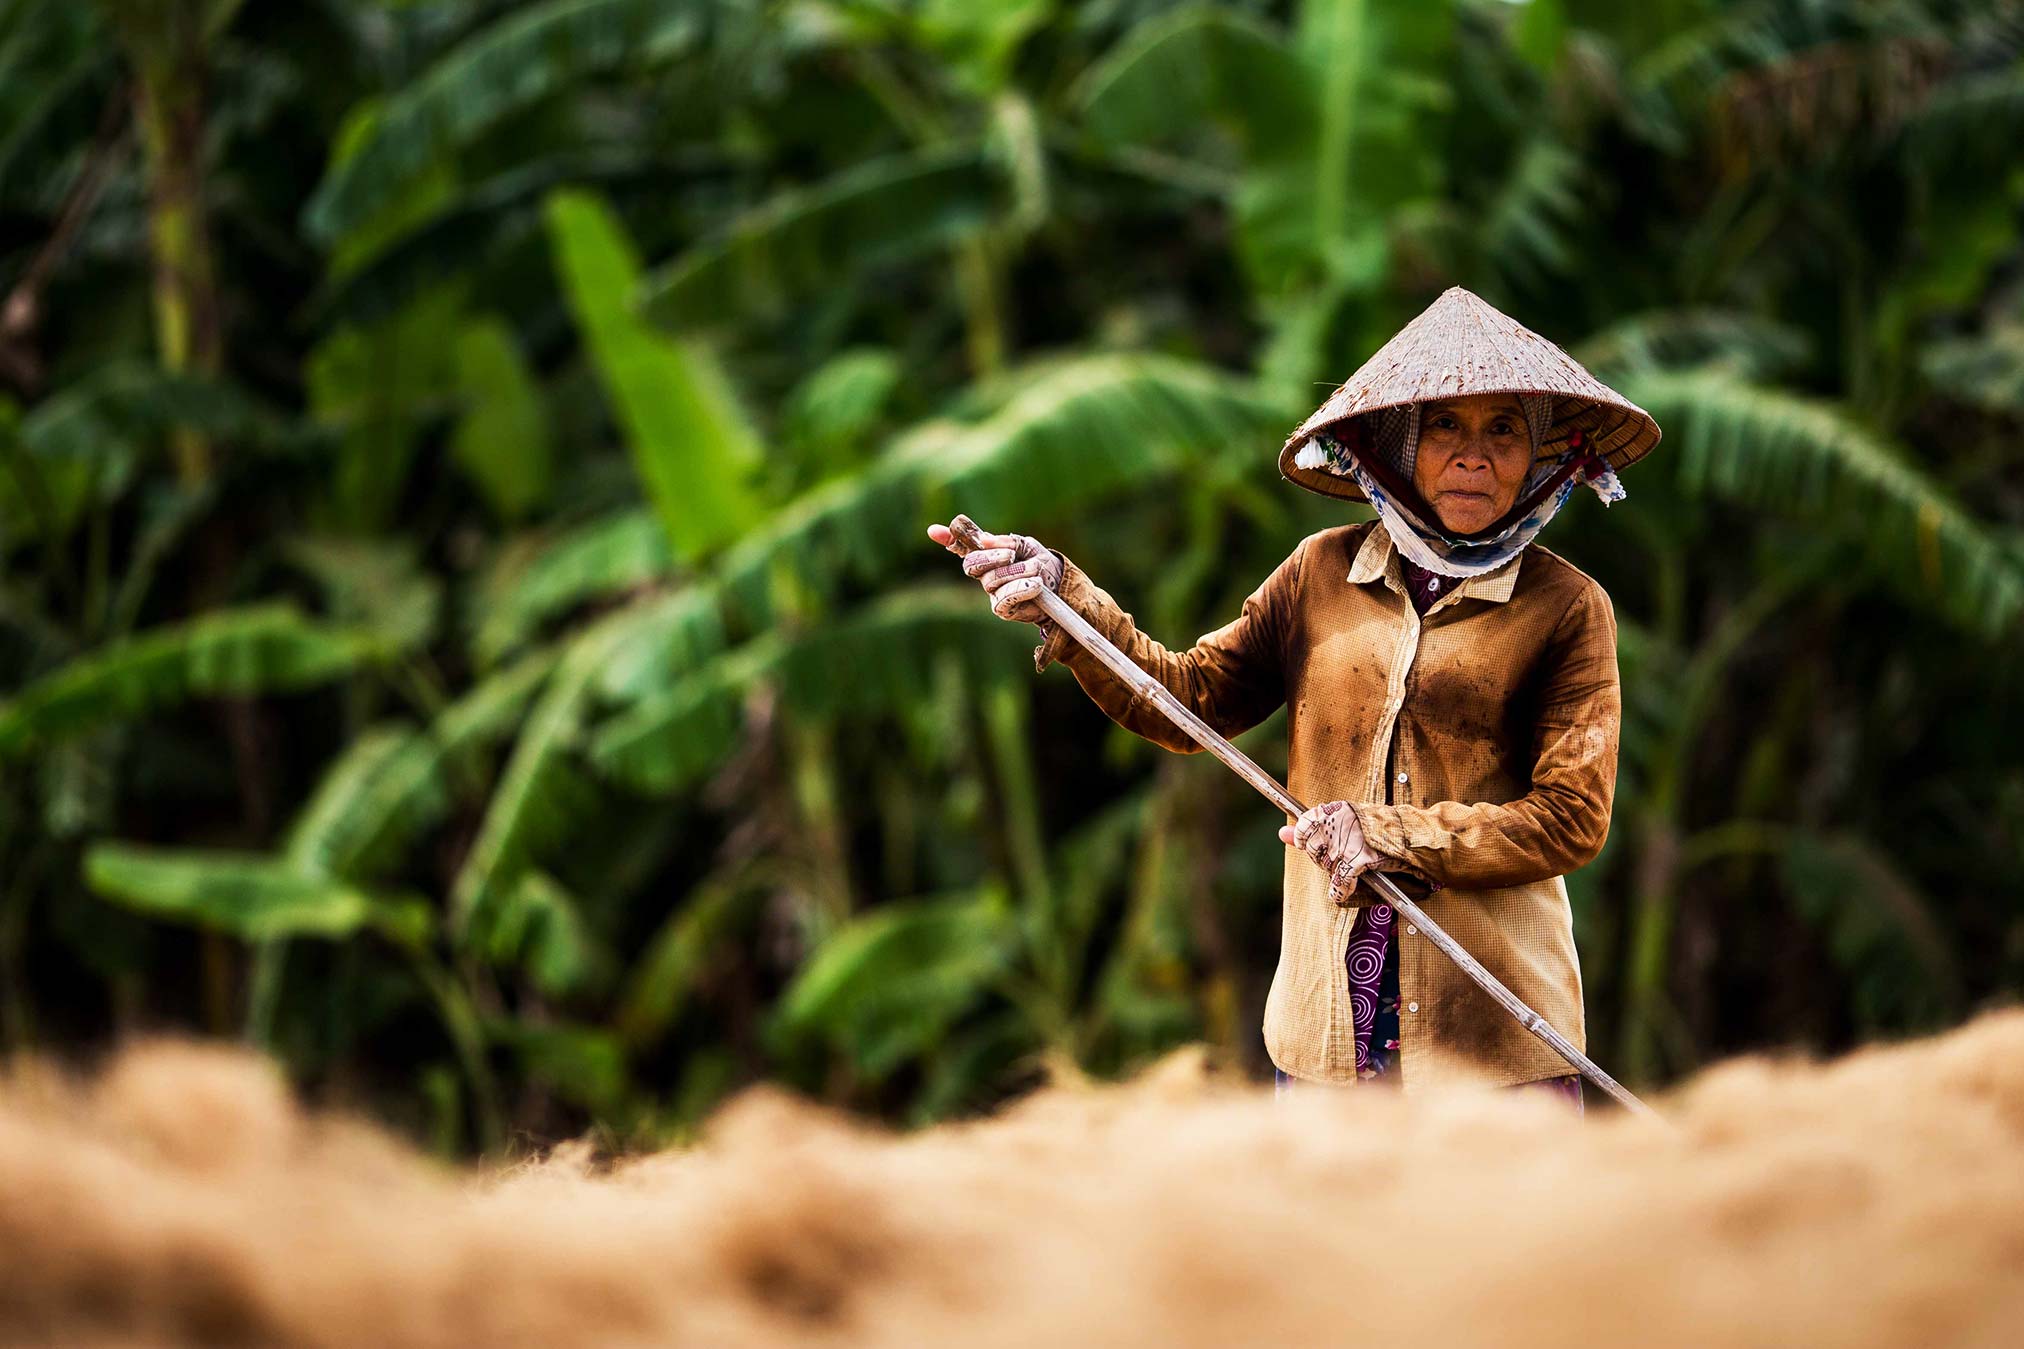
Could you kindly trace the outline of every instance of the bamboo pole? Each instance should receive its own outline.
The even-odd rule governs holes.
[[[1306,809],[1284,786],[1188,709],[1164,685],[1140,668],[1050,589],[1042,587],[1037,598],[1045,612],[1122,681],[1288,815],[1296,818]],[[1383,897],[1510,1014],[1584,1076],[1628,1110],[1645,1117],[1658,1118],[1656,1112],[1620,1084],[1515,995],[1382,872],[1365,872]],[[984,546],[977,524],[960,513],[951,523],[952,549],[962,555]]]

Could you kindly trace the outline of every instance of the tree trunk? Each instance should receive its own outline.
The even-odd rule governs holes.
[[[222,312],[206,211],[205,116],[208,67],[206,6],[190,0],[157,0],[153,3],[106,6],[134,69],[134,114],[146,155],[154,319],[159,365],[168,372],[212,378],[224,367]],[[272,824],[257,708],[249,699],[233,698],[220,703],[220,723],[231,749],[241,796],[242,822],[251,842],[264,842]],[[198,557],[188,598],[189,613],[198,614],[226,600],[237,550],[227,530],[215,525],[198,541]],[[205,1017],[213,1033],[227,1033],[235,1020],[236,953],[219,935],[206,934],[203,959]],[[171,433],[170,448],[183,487],[196,488],[209,480],[216,467],[216,447],[200,431],[180,426]]]

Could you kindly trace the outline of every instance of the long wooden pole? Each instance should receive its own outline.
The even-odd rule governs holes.
[[[1124,683],[1157,707],[1177,726],[1290,816],[1297,817],[1306,809],[1284,786],[1182,704],[1162,683],[1144,671],[1069,606],[1057,593],[1043,587],[1038,597],[1043,610]],[[1563,1059],[1629,1111],[1656,1119],[1657,1113],[1607,1073],[1515,995],[1381,871],[1365,872],[1379,892],[1440,950],[1529,1031],[1554,1049]],[[965,553],[984,547],[978,526],[965,515],[957,515],[950,525],[957,552]]]

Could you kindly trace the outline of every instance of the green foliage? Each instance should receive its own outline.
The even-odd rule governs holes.
[[[1004,182],[975,147],[957,147],[930,152],[911,153],[855,166],[829,182],[779,194],[741,216],[650,279],[645,293],[650,314],[661,323],[684,329],[745,322],[780,314],[788,304],[835,282],[834,261],[841,254],[866,270],[922,256],[975,228],[1004,206]]]
[[[486,581],[472,639],[473,654],[482,666],[490,668],[504,655],[532,638],[546,621],[593,599],[626,591],[648,583],[665,572],[672,563],[666,533],[650,511],[629,510],[587,523],[536,549],[505,556]]]
[[[899,565],[920,546],[912,537],[917,522],[965,510],[990,529],[1006,528],[996,522],[1066,514],[1078,505],[1099,503],[1131,485],[1196,471],[1235,483],[1243,471],[1225,455],[1285,422],[1284,411],[1245,381],[1199,363],[1148,354],[1118,354],[1038,360],[975,392],[975,406],[962,415],[932,418],[900,432],[884,455],[864,471],[807,492],[727,552],[718,570],[741,610],[758,623],[773,615],[782,574],[822,594],[844,580],[876,577]]]
[[[44,187],[51,161],[71,149],[64,125],[91,96],[94,84],[108,76],[112,62],[96,7],[59,0],[31,0],[8,7],[0,19],[0,129],[0,195],[12,200]]]
[[[84,857],[84,879],[96,892],[138,911],[188,922],[252,940],[289,936],[345,938],[369,927],[405,944],[421,940],[429,922],[426,908],[416,901],[382,899],[343,883],[295,871],[285,863],[263,856],[194,849],[157,849],[108,843],[92,845]]]
[[[683,789],[732,750],[739,739],[744,698],[763,681],[775,687],[786,705],[805,715],[826,720],[869,716],[928,696],[937,657],[945,653],[960,661],[966,678],[974,681],[1005,677],[1030,638],[1008,627],[970,590],[936,586],[890,596],[860,612],[791,643],[773,634],[720,656],[656,696],[646,698],[601,727],[588,752],[600,769],[639,790],[664,793]]]
[[[454,404],[445,394],[456,387],[455,340],[462,321],[461,298],[454,287],[439,287],[395,315],[369,326],[337,328],[309,354],[305,368],[309,407],[314,419],[341,436],[329,513],[335,527],[369,529],[384,525],[393,512],[424,431],[430,420],[450,414]]]
[[[1681,482],[1688,490],[1718,492],[1794,519],[1861,520],[1864,539],[1892,579],[1962,623],[1996,635],[2013,626],[2024,601],[2024,567],[2015,549],[1974,520],[1958,503],[1872,434],[1832,409],[1782,391],[1757,388],[1718,374],[1646,374],[1629,380],[1625,391],[1668,427]]]
[[[335,161],[304,209],[303,222],[310,235],[328,245],[367,219],[430,166],[448,159],[516,112],[596,76],[653,66],[691,49],[706,30],[708,7],[697,0],[552,0],[512,11],[464,40],[378,110]]]
[[[507,968],[524,966],[534,987],[547,996],[562,997],[582,992],[607,978],[612,958],[586,929],[577,901],[554,877],[537,870],[525,871],[512,895],[501,906],[500,916],[485,935],[484,954],[494,963]]]
[[[146,361],[122,360],[107,364],[50,396],[24,416],[0,398],[0,444],[11,466],[0,482],[0,537],[67,536],[88,508],[118,499],[148,465],[158,441],[176,429],[191,429],[256,448],[280,443],[285,433],[277,421],[244,392],[227,383],[169,373]]]
[[[854,348],[841,352],[810,373],[786,398],[782,413],[784,434],[819,466],[822,477],[855,467],[876,450],[869,437],[903,379],[904,369],[897,354],[885,348]]]
[[[1856,977],[1855,1014],[1865,1027],[1935,1027],[1960,1012],[1960,973],[1930,896],[1922,895],[1886,852],[1855,836],[1802,834],[1792,839],[1781,860],[1785,879],[1795,897],[1799,913],[1821,929],[1835,960]],[[1908,964],[1920,972],[1918,981],[1905,980],[1901,971]]]
[[[1925,351],[1923,371],[1937,388],[1957,399],[1999,414],[2024,414],[2024,322],[2011,321],[1994,327],[1985,334],[1934,343]]]
[[[1202,150],[1186,144],[1204,125],[1222,128],[1237,142],[1242,172],[1228,179],[1243,258],[1262,298],[1272,303],[1312,304],[1311,287],[1326,281],[1331,305],[1344,291],[1367,292],[1380,281],[1387,265],[1386,214],[1436,186],[1432,173],[1439,161],[1423,152],[1446,95],[1434,74],[1446,57],[1453,16],[1448,3],[1379,7],[1352,0],[1311,0],[1300,7],[1294,32],[1284,33],[1218,6],[1190,6],[1144,25],[1083,77],[1081,106],[1090,129],[1107,141],[1188,155]]]
[[[614,1016],[615,1027],[628,1045],[645,1046],[662,1039],[697,994],[709,971],[709,962],[733,935],[732,928],[751,907],[756,895],[753,886],[719,882],[700,887],[670,914],[645,949],[628,978],[628,984]]]
[[[75,659],[26,686],[0,705],[0,755],[19,755],[112,723],[130,720],[171,707],[193,696],[282,692],[330,680],[375,659],[381,647],[371,634],[315,624],[289,604],[274,602],[214,613],[115,642]]]
[[[0,318],[0,1050],[69,1027],[199,1023],[270,1047],[307,1083],[370,1083],[448,1152],[600,1126],[614,1139],[685,1138],[718,1099],[759,1075],[912,1124],[983,1109],[1047,1073],[1118,1073],[1191,1036],[1261,1061],[1248,1015],[1270,978],[1283,853],[1253,798],[1202,759],[1164,756],[1103,723],[1065,673],[1030,676],[1034,630],[998,621],[922,528],[958,511],[1059,547],[1168,644],[1220,626],[1304,535],[1352,517],[1276,480],[1277,446],[1327,390],[1445,285],[1465,284],[1548,335],[1658,416],[1666,436],[1608,511],[1581,493],[1545,539],[1612,594],[1626,699],[1615,823],[1604,855],[1570,880],[1593,1042],[1630,1078],[1659,1080],[1743,1044],[1835,1044],[1937,1023],[2021,981],[2018,702],[2024,511],[2012,469],[2024,424],[2017,25],[1959,4],[1474,3],[732,5],[703,0],[550,0],[519,6],[28,3],[0,12]],[[203,929],[200,997],[150,933],[157,923]],[[1276,719],[1248,747],[1272,765]]]
[[[395,863],[408,845],[439,822],[459,795],[477,796],[485,781],[477,752],[510,735],[556,664],[556,652],[534,652],[475,685],[421,731],[393,724],[364,730],[330,765],[290,829],[283,851],[296,865],[326,875],[357,880],[377,875]]]
[[[559,271],[576,317],[625,432],[644,489],[656,507],[676,558],[690,562],[758,521],[762,510],[748,479],[762,452],[758,436],[720,367],[703,346],[657,334],[633,313],[632,299],[638,288],[639,266],[622,226],[600,202],[580,193],[560,193],[549,200],[548,217]]]
[[[323,592],[327,609],[333,619],[374,635],[383,653],[405,652],[423,645],[432,635],[439,619],[443,588],[440,580],[422,568],[409,546],[335,535],[311,535],[286,541],[279,553],[315,580]]]
[[[1014,933],[1013,916],[1003,894],[988,891],[972,896],[889,902],[832,936],[797,976],[775,1009],[772,1033],[787,1053],[795,1036],[826,1037],[850,1054],[855,1069],[875,1081],[908,1059],[929,1051],[979,999],[1010,963]]]
[[[509,521],[523,520],[548,498],[552,456],[541,393],[521,357],[509,327],[498,319],[469,323],[458,336],[456,348],[457,381],[467,403],[451,439],[451,450],[500,516]]]
[[[542,850],[559,842],[594,799],[577,761],[578,743],[591,710],[598,678],[623,644],[639,636],[642,629],[665,625],[679,613],[680,601],[659,597],[608,614],[569,642],[522,727],[452,891],[453,914],[459,926],[483,931],[518,889],[530,865]]]

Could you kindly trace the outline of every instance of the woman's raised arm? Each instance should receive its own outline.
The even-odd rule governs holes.
[[[1261,722],[1285,700],[1285,649],[1307,544],[1303,542],[1246,600],[1238,617],[1182,650],[1171,650],[1140,631],[1128,614],[1070,560],[1024,535],[983,535],[987,547],[966,557],[964,569],[993,594],[993,608],[1002,618],[1039,623],[1044,639],[1034,654],[1037,671],[1060,660],[1107,715],[1136,734],[1176,752],[1197,753],[1201,747],[1150,706],[1043,615],[1031,597],[1043,583],[1220,734],[1231,737]],[[936,542],[952,547],[948,526],[935,525],[927,531]]]

